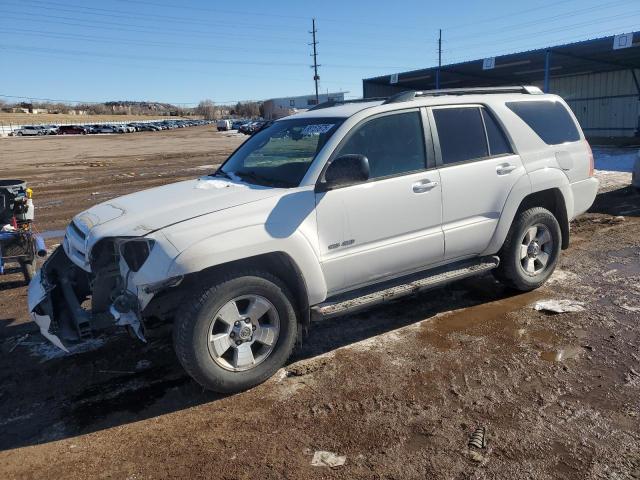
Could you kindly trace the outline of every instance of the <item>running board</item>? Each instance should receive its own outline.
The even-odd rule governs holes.
[[[442,267],[414,274],[380,284],[341,294],[311,308],[312,320],[326,319],[356,312],[378,304],[387,302],[391,300],[441,286],[464,278],[481,274],[489,271],[497,267],[500,261],[497,255],[469,261],[459,262]]]

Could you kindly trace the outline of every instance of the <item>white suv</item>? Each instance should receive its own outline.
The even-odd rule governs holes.
[[[554,270],[561,250],[569,245],[569,221],[590,207],[598,190],[591,151],[574,116],[560,97],[544,94],[534,87],[408,92],[386,99],[327,104],[268,124],[239,147],[217,171],[209,176],[159,187],[107,201],[76,216],[67,229],[63,246],[55,251],[29,286],[29,307],[43,335],[59,346],[88,337],[96,330],[113,325],[127,326],[142,339],[149,318],[173,321],[175,350],[185,370],[206,388],[227,393],[260,384],[282,366],[313,317],[339,315],[395,297],[489,271],[510,287],[524,291],[538,288]],[[80,306],[90,296],[91,310]]]

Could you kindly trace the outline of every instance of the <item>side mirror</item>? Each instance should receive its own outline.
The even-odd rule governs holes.
[[[333,160],[328,167],[325,173],[325,177],[324,181],[321,185],[321,190],[329,190],[336,187],[368,181],[370,175],[369,162],[366,156],[358,154],[347,154],[338,157]]]

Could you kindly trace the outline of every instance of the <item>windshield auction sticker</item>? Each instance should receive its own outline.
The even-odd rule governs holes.
[[[301,133],[306,136],[314,135],[318,135],[326,133],[334,127],[334,124],[315,124],[306,126]]]

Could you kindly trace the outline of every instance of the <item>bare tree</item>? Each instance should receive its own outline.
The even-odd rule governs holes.
[[[196,108],[196,114],[203,116],[207,120],[214,120],[216,117],[216,111],[215,104],[212,100],[206,99],[208,100],[203,100],[199,102],[198,106]]]
[[[249,101],[247,102],[238,102],[233,109],[233,113],[241,117],[248,118],[254,118],[260,116],[262,113],[262,104],[258,102]]]

